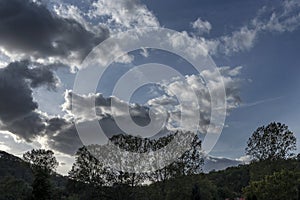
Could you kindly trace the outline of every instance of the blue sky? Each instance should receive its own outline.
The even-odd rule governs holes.
[[[42,133],[36,133],[34,137],[20,134],[9,128],[7,119],[0,115],[1,134],[0,149],[20,155],[26,150],[39,147],[50,148],[56,151],[61,163],[66,163],[59,166],[59,171],[64,173],[69,169],[73,159],[68,150],[62,148],[56,140],[58,135],[70,142],[62,134],[69,134],[71,124],[68,106],[68,94],[73,88],[74,80],[82,59],[90,49],[111,35],[134,28],[153,27],[163,27],[187,34],[191,40],[202,44],[221,71],[226,68],[228,73],[238,71],[234,76],[224,75],[229,81],[227,87],[239,88],[232,93],[228,94],[228,98],[233,98],[235,102],[231,104],[232,108],[228,113],[222,133],[210,155],[235,159],[243,158],[247,140],[256,128],[274,121],[285,123],[300,141],[300,92],[300,67],[300,2],[296,0],[282,1],[258,0],[248,1],[230,0],[226,1],[216,0],[195,0],[181,1],[167,0],[163,1],[129,0],[96,0],[84,1],[53,0],[49,1],[35,1],[34,6],[24,3],[25,12],[31,13],[30,6],[42,15],[50,15],[52,26],[58,26],[64,30],[64,25],[69,28],[60,33],[63,39],[57,42],[56,33],[35,33],[51,41],[51,47],[28,44],[23,40],[35,42],[30,36],[19,37],[17,33],[12,35],[20,42],[12,43],[5,32],[0,32],[0,66],[3,70],[11,63],[29,58],[31,63],[47,66],[41,69],[49,69],[57,77],[57,81],[51,79],[40,83],[41,87],[33,86],[27,89],[33,92],[29,94],[39,106],[25,115],[37,115],[47,123],[57,117],[64,125],[64,130],[47,135],[48,128]],[[136,51],[128,54],[125,61],[112,64],[98,85],[97,92],[103,94],[103,102],[111,95],[115,84],[123,74],[138,65],[151,62],[161,63],[170,66],[184,75],[191,81],[195,81],[192,77],[195,72],[190,64],[171,53],[150,49]],[[131,103],[149,105],[149,100],[158,100],[164,92],[154,85],[149,85],[137,91],[131,99]],[[72,19],[83,27],[74,31],[64,19]],[[28,26],[29,33],[35,34],[29,19]],[[34,82],[36,77],[29,77],[22,75],[24,79]],[[77,43],[81,35],[84,39],[85,45]],[[49,90],[48,85],[56,84],[54,90]],[[20,4],[19,0],[15,0],[12,6]],[[297,149],[300,150],[300,142],[297,142]],[[42,7],[52,14],[46,14]],[[8,25],[0,23],[0,28]],[[103,105],[99,105],[99,109],[103,109]],[[45,22],[45,27],[51,26]],[[67,52],[60,52],[63,48]],[[66,37],[68,41],[64,44]],[[51,38],[51,34],[56,36]]]
[[[226,120],[228,127],[225,128],[216,146],[211,154],[218,156],[222,156],[236,158],[243,155],[246,142],[253,131],[258,127],[273,121],[279,121],[287,124],[299,139],[300,135],[299,118],[300,118],[299,105],[299,99],[300,95],[299,90],[300,81],[299,77],[300,71],[299,66],[300,60],[299,56],[300,48],[300,29],[286,33],[270,32],[260,34],[255,41],[252,48],[243,52],[239,52],[232,55],[220,56],[213,56],[214,60],[218,66],[243,66],[241,77],[250,81],[246,81],[242,84],[241,91],[242,105],[230,113]],[[161,2],[147,1],[143,1],[156,15],[162,26],[180,31],[191,31],[190,23],[199,17],[210,22],[212,26],[210,34],[204,35],[208,38],[213,38],[228,34],[239,29],[248,24],[252,19],[256,17],[260,9],[264,6],[276,8],[280,7],[281,1],[203,1],[195,1],[165,1]]]

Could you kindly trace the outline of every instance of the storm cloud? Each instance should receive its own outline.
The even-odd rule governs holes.
[[[46,133],[47,137],[47,143],[50,148],[67,154],[72,155],[78,150],[78,148],[82,147],[83,145],[77,133],[77,131],[74,123],[65,119],[59,117],[55,117],[50,119],[47,121]]]
[[[32,94],[35,87],[46,87],[51,90],[55,90],[58,80],[52,70],[52,66],[35,65],[27,61],[21,61],[19,62],[10,63],[7,67],[0,69],[0,129],[9,131],[28,142],[32,142],[37,136],[46,137],[48,146],[58,151],[69,154],[73,154],[82,144],[78,136],[74,122],[58,117],[51,117],[39,111],[37,102],[35,102]]]
[[[121,108],[123,106],[128,106],[130,110],[131,119],[140,126],[145,126],[150,122],[149,109],[150,108],[136,104],[129,104],[120,100],[115,97],[105,97],[101,94],[97,94],[86,96],[82,96],[72,93],[72,91],[67,91],[65,97],[65,103],[63,107],[67,114],[66,116],[62,117],[49,116],[43,113],[39,109],[38,104],[33,97],[33,90],[38,87],[45,87],[51,90],[55,90],[59,81],[53,72],[52,66],[36,65],[27,61],[11,62],[7,67],[0,69],[0,126],[1,130],[6,130],[31,143],[38,136],[45,138],[44,145],[58,151],[66,154],[73,155],[79,147],[83,146],[78,134],[74,123],[75,119],[79,119],[82,124],[88,126],[92,119],[90,115],[91,111],[87,109],[87,105],[91,100],[95,100],[95,104],[97,112],[97,120],[104,131],[108,138],[118,134],[127,134],[123,130],[118,127],[114,117],[125,120],[128,118]],[[114,107],[117,112],[115,117],[112,113],[112,101],[115,101]],[[70,116],[73,111],[78,115],[74,116]],[[168,130],[163,129],[161,135]],[[73,98],[73,104],[70,103]]]
[[[58,81],[51,69],[45,66],[31,66],[28,61],[22,61],[20,62],[10,63],[6,68],[0,69],[0,112],[1,128],[12,132],[28,141],[29,141],[42,132],[45,126],[42,115],[37,111],[38,105],[34,100],[32,94],[32,88],[44,85],[49,88],[55,88]]]
[[[108,37],[109,33],[107,29],[99,27],[99,32],[97,35],[87,30],[79,23],[73,19],[62,18],[52,13],[44,6],[39,3],[35,3],[29,0],[0,0],[0,46],[10,53],[24,56],[27,58],[50,58],[48,57],[65,59],[66,58],[81,61],[93,47]]]

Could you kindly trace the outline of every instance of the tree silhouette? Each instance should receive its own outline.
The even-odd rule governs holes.
[[[81,147],[76,153],[75,163],[73,165],[71,171],[69,171],[69,177],[74,180],[85,183],[91,184],[94,186],[100,186],[104,184],[105,182],[105,178],[104,176],[106,172],[101,163],[90,153],[86,147]]]
[[[52,188],[50,180],[50,176],[53,171],[55,170],[58,165],[58,163],[55,157],[54,158],[54,153],[50,150],[39,149],[37,150],[34,149],[31,151],[26,152],[23,156],[24,160],[30,164],[33,170],[34,174],[34,180],[32,186],[33,187],[32,194],[32,198],[35,200],[48,200],[52,199]]]
[[[58,163],[54,155],[53,151],[49,150],[41,149],[34,149],[30,151],[29,151],[24,154],[23,155],[23,159],[27,162],[34,168],[39,168],[44,170],[50,173],[54,170],[55,170],[58,165]]]
[[[184,153],[178,160],[175,164],[177,166],[177,170],[180,176],[181,175],[189,175],[198,174],[202,172],[202,166],[204,162],[203,155],[201,151],[201,142],[200,138],[196,135],[195,135],[191,145],[191,148]]]
[[[126,185],[133,187],[141,184],[146,181],[155,182],[164,181],[177,176],[186,175],[199,174],[202,170],[203,160],[203,156],[201,152],[201,142],[198,136],[195,136],[192,141],[191,148],[171,164],[155,171],[138,173],[135,169],[139,167],[137,162],[139,153],[134,159],[125,153],[120,155],[116,152],[112,151],[112,146],[116,146],[128,152],[143,153],[160,149],[162,149],[171,142],[175,135],[169,135],[155,139],[151,139],[121,134],[112,137],[106,145],[90,145],[79,149],[76,154],[76,158],[71,170],[69,173],[69,177],[73,180],[97,186],[112,186],[117,187]],[[159,161],[162,159],[172,158],[172,154],[177,153],[165,151],[164,154],[164,158],[158,158],[158,160],[153,160],[153,162]],[[124,165],[132,167],[132,171],[130,172],[117,170],[122,168]],[[193,136],[192,133],[182,133],[182,137],[185,137],[186,135]]]
[[[284,159],[288,158],[293,155],[292,151],[296,150],[296,139],[292,132],[288,130],[288,128],[285,124],[277,123],[273,122],[266,126],[259,127],[252,135],[248,140],[246,150],[246,154],[251,156],[253,160],[269,160]]]

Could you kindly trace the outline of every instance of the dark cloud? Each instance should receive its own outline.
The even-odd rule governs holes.
[[[34,111],[32,111],[27,114],[19,117],[11,121],[5,121],[5,125],[4,127],[11,132],[16,134],[22,138],[29,142],[36,136],[42,134],[45,128],[45,126],[43,118],[40,114]]]
[[[10,63],[6,68],[0,69],[0,118],[3,128],[8,130],[29,141],[42,132],[45,126],[43,116],[36,111],[38,104],[33,100],[32,91],[32,87],[35,87],[45,85],[49,88],[55,88],[57,81],[56,77],[49,68],[42,66],[37,67],[33,66],[30,66],[29,62],[25,61]]]
[[[69,154],[74,154],[76,151],[82,144],[79,138],[74,124],[67,120],[59,117],[51,118],[46,115],[42,114],[38,111],[38,104],[34,100],[32,95],[34,87],[45,86],[50,89],[55,89],[58,81],[52,70],[54,66],[35,65],[26,61],[18,62],[11,63],[6,67],[0,70],[0,113],[1,129],[10,131],[26,141],[30,142],[37,136],[42,136],[47,135],[48,140],[47,142],[50,147],[56,150]]]
[[[10,51],[26,54],[26,55],[36,57],[43,57],[55,56],[63,58],[70,56],[75,57],[74,56],[80,60],[96,45],[108,37],[108,30],[103,28],[99,30],[99,36],[85,29],[81,24],[74,20],[62,18],[51,13],[47,8],[40,4],[34,3],[29,0],[0,0],[0,45]]]
[[[30,142],[37,136],[47,136],[47,145],[53,149],[68,154],[73,155],[79,147],[83,146],[76,129],[74,122],[71,120],[59,117],[52,118],[38,112],[38,104],[34,100],[32,95],[34,87],[45,86],[50,89],[54,89],[58,81],[52,71],[52,66],[35,65],[26,61],[18,62],[11,63],[6,67],[0,70],[0,113],[1,129],[9,131]],[[124,132],[120,129],[111,115],[111,103],[112,99],[117,102],[116,107],[127,103],[120,101],[114,97],[105,98],[99,93],[92,97],[95,98],[97,113],[100,117],[98,120],[101,126],[108,137],[112,137],[113,135],[124,134]],[[70,92],[66,96],[66,102],[65,109],[71,112],[71,97],[74,100],[73,109],[83,114],[83,126],[88,126],[90,121],[89,116],[90,112],[85,109],[89,98],[93,96],[88,97],[77,95]],[[149,108],[135,104],[130,106],[130,111],[132,119],[139,125],[144,125],[148,124],[150,120],[149,115]],[[122,117],[123,113],[121,111],[117,116]]]
[[[79,148],[83,146],[83,145],[79,137],[74,123],[66,120],[65,119],[56,117],[49,120],[48,120],[47,124],[46,133],[48,137],[48,145],[52,148],[56,150],[70,155],[74,155],[78,149]]]
[[[70,155],[74,155],[78,149],[84,145],[81,141],[75,126],[74,122],[67,120],[63,118],[55,117],[57,118],[52,118],[47,121],[46,132],[48,138],[47,143],[51,148],[56,150]],[[99,124],[104,132],[108,138],[110,138],[115,135],[126,134],[124,131],[119,128],[115,121],[110,115],[107,115],[102,117],[102,118],[98,120]],[[89,130],[94,131],[92,124],[91,125],[92,121],[86,119],[82,122],[80,122],[80,126],[85,128],[86,131],[89,132]],[[164,135],[162,132],[160,135]],[[97,142],[94,143],[97,144]]]

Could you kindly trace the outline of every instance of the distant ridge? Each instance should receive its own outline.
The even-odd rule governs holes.
[[[229,167],[236,166],[237,166],[244,163],[240,162],[242,161],[233,160],[233,159],[224,158],[220,158],[209,156],[208,156],[204,158],[204,162],[203,171],[205,173],[209,173],[211,171],[218,171],[223,170]]]

